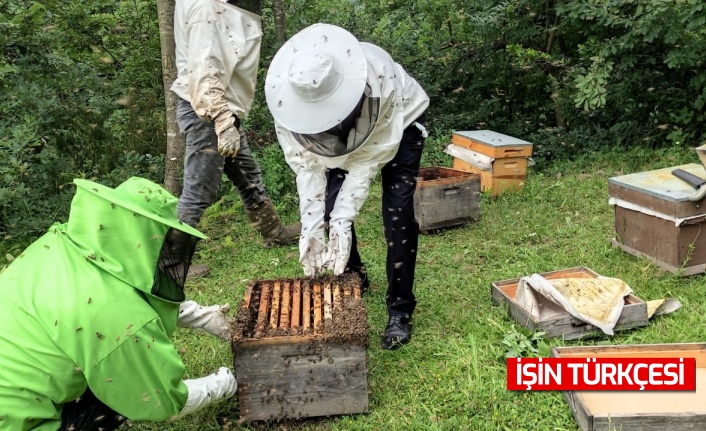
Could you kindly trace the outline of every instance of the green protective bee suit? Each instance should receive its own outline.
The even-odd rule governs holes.
[[[186,404],[189,390],[182,380],[185,370],[181,358],[169,339],[176,326],[179,303],[164,300],[152,294],[159,253],[170,226],[201,238],[202,234],[176,220],[176,198],[156,184],[140,178],[133,178],[114,189],[84,180],[75,180],[77,192],[73,200],[68,224],[54,224],[48,232],[27,248],[0,276],[0,430],[55,430],[59,429],[62,405],[81,396],[88,387],[105,404],[129,419],[162,421],[180,413]]]

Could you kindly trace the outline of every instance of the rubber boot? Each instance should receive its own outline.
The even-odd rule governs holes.
[[[247,213],[252,225],[263,236],[263,244],[265,248],[289,244],[293,244],[298,241],[301,229],[301,222],[291,226],[283,225],[275,207],[269,199],[265,199],[263,202],[253,209],[247,209]]]

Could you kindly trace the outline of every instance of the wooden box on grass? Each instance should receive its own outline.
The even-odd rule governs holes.
[[[510,136],[487,130],[478,130],[476,131],[457,131],[452,134],[452,142],[457,145],[493,158],[505,158],[530,157],[532,154],[533,144],[529,142]]]
[[[694,188],[671,174],[673,170],[679,168],[706,179],[706,172],[701,164],[689,164],[680,166],[609,178],[609,195],[615,211],[615,237],[612,241],[613,246],[618,247],[630,254],[646,258],[659,267],[670,272],[685,275],[701,273],[706,270],[706,233],[701,231],[706,229],[706,200],[692,201],[688,199],[697,192]]]
[[[232,346],[235,374],[238,384],[238,402],[242,421],[277,420],[368,412],[367,349],[367,314],[361,296],[360,280],[357,275],[346,275],[338,277],[327,277],[316,281],[308,279],[255,281],[250,283],[237,314],[233,329],[234,335]]]
[[[419,223],[422,232],[465,224],[470,221],[480,219],[480,177],[474,174],[452,169],[440,167],[426,167],[420,169],[414,196],[415,215]]]
[[[459,170],[480,175],[481,181],[481,186],[483,191],[489,191],[491,195],[496,196],[506,191],[516,191],[522,188],[526,179],[526,171],[528,163],[528,159],[524,158],[517,158],[497,159],[492,162],[491,171],[486,171],[482,170],[467,162],[458,158],[454,158],[453,164],[453,168]]]
[[[494,196],[506,191],[515,191],[521,189],[524,185],[529,158],[532,154],[533,145],[526,141],[499,133],[487,130],[477,131],[460,131],[452,133],[452,143],[459,146],[492,158],[491,169],[488,171],[482,170],[471,164],[456,157],[454,159],[453,168],[481,175],[481,186],[483,191],[489,191]]]
[[[679,343],[673,344],[593,346],[581,347],[553,347],[551,357],[573,358],[696,358],[696,391],[564,391],[563,393],[582,431],[611,431],[615,430],[668,431],[706,430],[706,343]]]
[[[604,334],[601,330],[590,324],[576,318],[563,309],[546,300],[542,302],[544,315],[542,320],[535,319],[528,310],[519,305],[515,298],[520,278],[491,282],[491,297],[494,304],[506,307],[511,318],[521,325],[532,331],[540,331],[545,332],[547,337],[569,340],[579,339]],[[617,322],[614,330],[619,331],[648,325],[647,304],[635,295],[631,294],[625,297],[625,303],[622,313]],[[600,275],[587,267],[576,267],[539,274],[547,279],[568,278],[596,278]]]

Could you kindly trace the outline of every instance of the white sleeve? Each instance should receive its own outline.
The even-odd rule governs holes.
[[[302,239],[313,236],[324,239],[324,221],[326,186],[327,188],[326,167],[314,155],[307,151],[297,142],[289,131],[276,123],[278,140],[283,151],[286,161],[296,174],[297,189],[300,202],[300,215],[302,226]]]
[[[190,22],[187,27],[188,49],[187,57],[189,74],[188,79],[189,94],[192,106],[196,114],[205,121],[213,122],[220,117],[233,116],[227,104],[225,76],[227,76],[226,69],[223,59],[223,51],[215,14],[209,9],[205,16],[194,22]]]

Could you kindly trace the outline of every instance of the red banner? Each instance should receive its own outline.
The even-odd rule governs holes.
[[[507,390],[616,390],[621,391],[640,390],[651,391],[655,390],[666,391],[694,391],[696,384],[696,358],[507,358]]]

